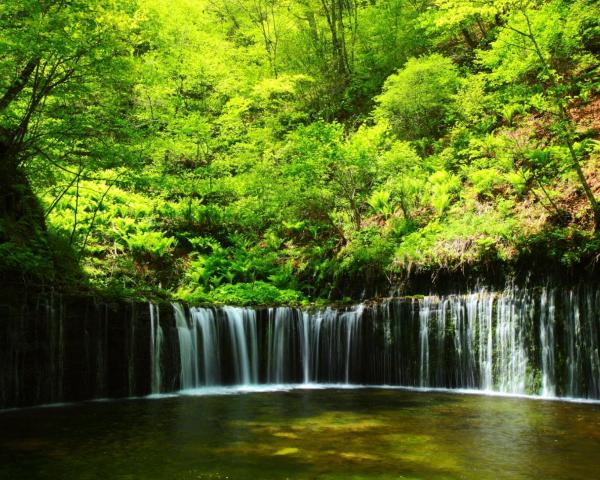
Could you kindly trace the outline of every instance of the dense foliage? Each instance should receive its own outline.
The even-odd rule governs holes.
[[[565,266],[594,264],[600,252],[600,210],[596,199],[600,192],[600,4],[593,0],[75,0],[4,0],[0,8],[0,267],[7,281],[54,282],[130,295],[161,295],[199,302],[261,303],[296,302],[339,294],[339,286],[357,281],[384,285],[420,272],[483,270],[499,264],[509,268],[538,259]]]

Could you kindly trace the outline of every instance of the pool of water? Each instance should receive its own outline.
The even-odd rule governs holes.
[[[202,395],[188,394],[161,398],[98,402],[0,412],[0,479],[250,479],[597,479],[600,471],[600,405],[434,392],[415,392],[392,389],[344,389],[328,388]]]

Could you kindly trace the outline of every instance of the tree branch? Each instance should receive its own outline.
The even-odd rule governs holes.
[[[12,84],[0,99],[0,111],[5,110],[15,99],[24,88],[29,80],[34,71],[39,64],[39,58],[32,58],[25,66],[17,78],[13,82]]]

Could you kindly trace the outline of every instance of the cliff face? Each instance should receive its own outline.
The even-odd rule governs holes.
[[[121,302],[104,302],[88,297],[64,297],[56,295],[40,295],[9,303],[5,300],[0,307],[0,399],[0,408],[97,398],[137,396],[150,393],[150,314],[148,304]],[[165,348],[162,367],[168,374],[164,378],[177,378],[177,374],[170,371],[176,367],[171,357],[177,353],[175,341],[172,348]],[[162,321],[166,326],[173,321],[171,309],[164,309]],[[173,341],[171,329],[165,327],[165,342]]]

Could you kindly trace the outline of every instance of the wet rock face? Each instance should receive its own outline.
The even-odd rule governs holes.
[[[17,306],[5,304],[0,307],[0,408],[41,404],[97,398],[127,397],[150,393],[150,337],[148,304],[123,302],[108,303],[89,298],[62,297],[55,295],[32,298]],[[166,309],[161,321],[165,324],[166,343],[173,345],[165,350],[162,367],[168,378],[176,379],[178,365],[174,363],[176,343],[172,337],[170,309]],[[177,386],[165,381],[165,389],[169,390]]]

